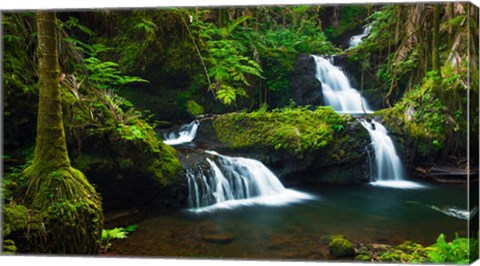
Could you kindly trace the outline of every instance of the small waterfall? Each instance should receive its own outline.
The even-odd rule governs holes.
[[[371,29],[371,26],[365,26],[363,31],[362,34],[358,35],[355,35],[350,38],[349,44],[349,48],[352,48],[360,44],[363,38],[369,34]]]
[[[422,186],[416,183],[405,180],[402,163],[396,151],[393,141],[388,135],[386,128],[380,123],[373,120],[369,122],[364,119],[359,119],[360,122],[369,133],[374,153],[374,160],[375,162],[373,172],[371,169],[371,180],[375,180],[370,184],[374,185],[403,188],[417,188]]]
[[[196,133],[199,125],[201,123],[197,120],[195,120],[190,123],[186,125],[182,125],[178,133],[174,132],[172,132],[168,135],[164,134],[164,143],[168,145],[177,145],[191,142],[196,137]]]
[[[189,169],[187,175],[189,190],[188,200],[191,210],[196,212],[209,211],[216,209],[229,208],[245,205],[259,204],[270,205],[282,205],[306,199],[312,198],[310,195],[285,188],[274,174],[264,165],[259,161],[251,159],[239,157],[232,157],[221,155],[213,151],[205,151],[209,154],[214,155],[213,159],[209,158],[206,159],[209,167],[206,171],[199,169],[195,170]]]
[[[365,100],[356,89],[352,88],[346,76],[340,68],[332,64],[331,59],[326,59],[320,56],[312,55],[314,57],[316,65],[316,77],[322,84],[322,91],[326,104],[332,106],[334,110],[340,113],[370,113],[372,112]]]

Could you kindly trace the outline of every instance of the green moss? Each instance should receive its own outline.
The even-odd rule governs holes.
[[[3,215],[4,235],[6,236],[13,232],[22,231],[27,229],[28,223],[28,210],[25,206],[21,205],[7,205],[3,207]]]
[[[329,250],[331,254],[337,257],[351,257],[355,255],[355,251],[352,242],[351,242],[343,236],[334,236],[328,246]]]
[[[151,126],[143,120],[138,119],[130,123],[132,125],[126,125],[120,124],[115,135],[120,141],[124,143],[128,150],[122,149],[120,147],[122,158],[119,158],[121,168],[133,167],[141,171],[142,169],[148,173],[163,185],[167,185],[176,181],[177,175],[182,168],[180,163],[177,158],[177,154],[175,149],[165,144],[159,139]]]
[[[71,167],[60,168],[50,173],[40,172],[43,168],[35,163],[25,170],[24,175],[29,179],[26,194],[26,201],[32,210],[33,216],[41,220],[43,226],[30,231],[28,245],[29,252],[72,254],[93,254],[98,253],[101,230],[103,226],[103,216],[100,197],[95,191],[81,172]]]
[[[215,119],[213,124],[217,135],[222,142],[233,148],[243,148],[254,147],[258,145],[267,146],[275,150],[284,150],[298,154],[307,151],[315,150],[324,147],[333,141],[335,136],[342,134],[347,118],[334,112],[330,107],[320,107],[313,111],[306,108],[295,108],[275,109],[270,112],[232,113],[223,115]]]
[[[398,262],[411,263],[428,262],[427,257],[427,251],[422,245],[415,243],[411,241],[405,241],[405,242],[395,247],[391,250],[384,253],[379,256],[380,260],[383,261]]]
[[[466,120],[466,101],[467,97],[465,89],[459,80],[459,75],[448,66],[442,67],[442,78],[433,73],[428,73],[424,79],[422,84],[406,92],[400,101],[393,107],[379,112],[384,118],[385,123],[394,131],[398,133],[403,133],[416,140],[416,153],[422,157],[427,157],[439,152],[447,154],[463,153],[467,145],[466,138],[467,123]]]
[[[188,100],[186,104],[188,113],[189,113],[194,116],[196,116],[200,115],[204,113],[204,108],[196,102],[192,100]]]
[[[411,241],[407,241],[395,247],[392,247],[387,251],[380,254],[379,259],[381,261],[411,263],[444,263],[467,264],[478,258],[478,240],[471,238],[462,238],[457,235],[451,242],[447,242],[444,235],[440,234],[435,243],[425,247],[417,243]]]
[[[370,255],[365,253],[360,253],[362,254],[357,254],[359,255],[355,256],[355,260],[360,261],[371,261],[371,257]]]
[[[164,158],[153,161],[148,169],[151,173],[153,173],[155,178],[160,184],[165,185],[169,185],[173,183],[178,181],[179,173],[182,169],[181,165],[180,165],[178,160],[170,154],[166,154]]]
[[[149,177],[156,179],[162,185],[170,184],[177,181],[178,174],[182,168],[174,149],[163,143],[157,136],[151,125],[141,118],[141,114],[129,105],[125,106],[121,105],[114,109],[110,108],[105,96],[104,92],[93,89],[86,95],[82,95],[78,98],[69,90],[64,88],[62,92],[65,97],[63,104],[66,111],[64,115],[70,145],[75,149],[79,143],[78,149],[83,149],[74,159],[75,166],[84,171],[93,171],[108,174],[113,172],[112,177],[119,175],[132,174],[148,178]],[[94,144],[88,147],[80,146],[83,141]],[[120,107],[125,108],[123,111]]]

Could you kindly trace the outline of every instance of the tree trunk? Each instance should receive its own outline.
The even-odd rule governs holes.
[[[340,7],[338,5],[334,5],[333,8],[332,17],[331,15],[330,21],[333,28],[334,28],[338,27],[339,23],[339,15]]]
[[[28,234],[28,251],[33,253],[66,254],[98,254],[103,224],[103,217],[100,197],[81,172],[71,167],[68,155],[62,117],[61,92],[60,94],[56,17],[55,12],[37,12],[38,54],[39,95],[36,146],[33,163],[22,173],[27,180],[25,201],[32,211],[32,215],[37,217],[31,220],[41,220],[42,227],[31,227]]]
[[[62,117],[61,97],[60,93],[57,42],[55,19],[55,13],[51,13],[39,12],[37,16],[38,46],[37,52],[39,60],[38,68],[39,80],[39,98],[37,122],[37,135],[34,162],[42,162],[44,169],[47,173],[59,168],[71,166],[68,156]]]
[[[434,4],[433,20],[433,24],[432,45],[432,70],[436,72],[439,76],[441,76],[440,67],[439,57],[440,35],[439,29],[440,23],[440,4]]]

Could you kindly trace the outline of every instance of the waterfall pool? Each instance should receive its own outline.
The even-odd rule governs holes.
[[[169,213],[153,214],[139,223],[137,231],[130,234],[127,239],[113,243],[111,253],[119,255],[142,256],[237,258],[321,260],[329,258],[327,245],[321,241],[323,237],[333,234],[342,234],[354,242],[390,244],[399,244],[406,240],[411,240],[426,245],[434,243],[439,234],[443,233],[451,240],[457,232],[461,237],[467,234],[467,218],[455,217],[454,213],[464,213],[467,206],[467,185],[448,185],[432,183],[417,183],[423,186],[417,189],[403,189],[375,186],[369,184],[341,186],[300,187],[295,189],[315,196],[314,198],[282,206],[267,206],[259,204],[240,206],[233,209],[220,209],[210,212],[192,212],[187,209]]]

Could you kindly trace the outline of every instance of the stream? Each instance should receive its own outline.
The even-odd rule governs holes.
[[[399,244],[408,239],[425,245],[432,244],[442,231],[450,240],[457,233],[463,236],[467,234],[467,221],[438,211],[453,206],[457,209],[466,209],[466,185],[448,185],[429,183],[422,183],[423,187],[416,189],[403,189],[375,186],[371,184],[294,188],[314,196],[309,199],[279,206],[253,205],[242,206],[232,209],[220,209],[210,212],[194,212],[187,209],[168,213],[153,214],[138,224],[138,229],[129,235],[127,240],[113,242],[111,253],[131,256],[202,257],[228,258],[311,259],[315,260],[328,258],[327,243],[322,242],[322,238],[332,234],[343,234],[353,242],[393,244]],[[436,206],[439,210],[434,210],[430,206]]]

